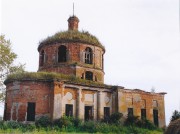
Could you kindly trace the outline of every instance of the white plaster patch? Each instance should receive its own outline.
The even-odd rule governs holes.
[[[14,81],[16,82],[13,82],[12,90],[19,90],[20,88],[20,82]]]
[[[110,98],[106,96],[105,99],[105,103],[109,103],[110,99]]]
[[[134,99],[135,102],[139,102],[141,99],[142,98],[138,95],[135,95],[133,99]]]
[[[68,92],[67,91],[66,98],[67,96],[67,100],[70,100],[68,101],[72,100],[72,96],[73,98],[72,93]]]
[[[94,96],[93,98],[93,94],[85,94],[85,101],[88,101],[93,102]]]

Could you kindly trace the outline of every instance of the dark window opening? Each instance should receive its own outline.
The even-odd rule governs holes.
[[[128,117],[132,117],[134,115],[133,112],[133,108],[128,108]]]
[[[92,106],[85,106],[85,120],[93,120],[93,110]]]
[[[109,120],[110,116],[110,108],[108,107],[104,107],[104,118],[105,120]]]
[[[60,46],[58,50],[58,62],[66,62],[67,61],[67,57],[66,59],[67,55],[67,50],[66,46]]]
[[[45,62],[45,54],[43,49],[40,54],[40,66],[43,66]]]
[[[72,118],[73,114],[73,105],[71,104],[66,104],[66,116],[71,116]]]
[[[35,103],[31,102],[28,102],[27,111],[27,121],[35,121]]]
[[[93,73],[89,71],[86,71],[85,75],[85,79],[88,80],[93,80]]]
[[[146,119],[146,109],[141,109],[141,119]]]
[[[153,115],[154,123],[158,128],[159,124],[158,115],[158,110],[154,109],[153,110]]]
[[[85,63],[88,64],[92,64],[93,57],[92,50],[91,48],[87,47],[85,50]]]

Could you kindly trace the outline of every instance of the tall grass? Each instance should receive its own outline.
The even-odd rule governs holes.
[[[63,117],[50,123],[48,118],[47,117],[43,117],[37,120],[35,124],[25,124],[13,121],[9,121],[5,122],[1,121],[0,124],[0,133],[32,133],[34,134],[39,133],[44,134],[44,133],[48,134],[57,133],[98,133],[117,134],[115,133],[122,134],[161,134],[163,133],[161,129],[156,129],[152,130],[138,127],[133,125],[128,126],[124,126],[120,124],[109,123],[93,121],[88,121],[82,122],[81,120],[70,117],[63,116]]]
[[[95,86],[108,88],[112,88],[112,86],[97,82],[83,79],[76,77],[72,75],[67,75],[58,73],[48,72],[24,72],[20,73],[15,73],[7,76],[7,78],[4,83],[7,83],[13,80],[37,80],[35,81],[39,80],[43,81],[44,79],[45,81],[60,80],[67,82],[65,83],[69,83],[80,84],[90,86]]]
[[[76,43],[76,42],[80,43],[84,43],[98,46],[104,49],[105,49],[104,47],[95,36],[90,34],[89,32],[85,31],[80,32],[80,31],[69,30],[67,31],[63,31],[59,32],[52,36],[48,37],[40,42],[39,48],[44,45],[48,44],[59,43],[64,43],[69,42]]]

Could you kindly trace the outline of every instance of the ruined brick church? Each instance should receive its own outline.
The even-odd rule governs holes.
[[[127,89],[121,86],[104,85],[104,60],[105,48],[96,37],[87,32],[82,32],[78,31],[78,27],[79,19],[75,16],[71,16],[68,20],[68,31],[59,32],[52,36],[47,38],[41,42],[38,47],[39,57],[39,67],[38,72],[31,73],[26,72],[21,74],[14,74],[8,77],[5,82],[6,88],[6,94],[4,114],[4,120],[29,121],[33,121],[42,116],[47,116],[52,120],[58,119],[64,115],[76,117],[85,120],[99,120],[108,118],[112,113],[119,112],[123,114],[123,118],[126,118],[128,114],[138,116],[141,118],[146,118],[151,121],[156,125],[161,127],[165,126],[164,92],[158,93],[148,92],[138,89]]]

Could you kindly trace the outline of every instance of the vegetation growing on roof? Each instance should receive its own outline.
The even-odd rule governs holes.
[[[60,80],[62,80],[66,82],[66,83],[81,84],[81,85],[94,86],[109,88],[112,88],[112,86],[103,84],[103,83],[96,82],[88,80],[86,80],[76,77],[72,75],[66,75],[58,73],[46,72],[25,72],[21,73],[17,73],[13,74],[7,76],[7,78],[4,83],[6,84],[7,83],[11,81],[18,80],[57,80],[55,79]]]
[[[85,43],[98,46],[104,49],[105,49],[104,47],[95,36],[90,34],[89,32],[85,31],[79,32],[81,31],[67,30],[69,31],[65,31],[59,32],[52,36],[48,37],[40,42],[39,48],[43,45],[55,43],[63,43],[70,42],[77,43],[75,42]]]

